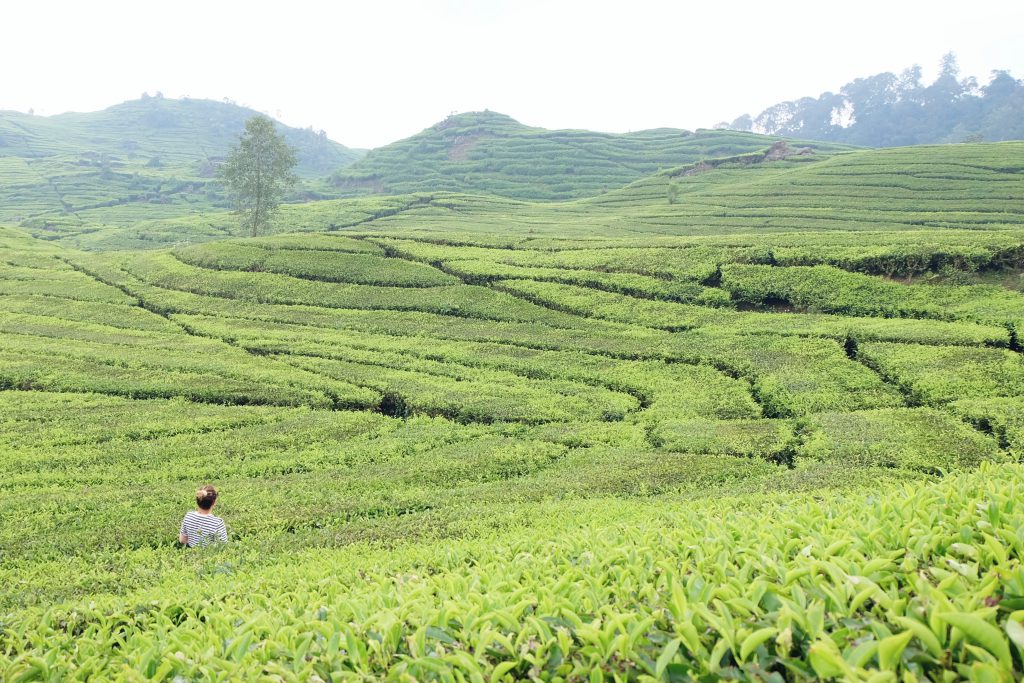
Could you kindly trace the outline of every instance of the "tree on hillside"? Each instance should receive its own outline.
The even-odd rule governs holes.
[[[297,162],[296,153],[276,131],[273,122],[265,116],[254,116],[246,122],[245,131],[221,168],[220,174],[233,198],[244,227],[248,228],[254,238],[260,231],[269,229],[270,220],[285,193],[298,180],[292,171]]]

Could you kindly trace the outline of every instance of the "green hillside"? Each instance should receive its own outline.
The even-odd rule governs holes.
[[[628,240],[631,245],[672,246],[678,237],[693,236],[749,242],[751,234],[790,233],[791,248],[819,249],[821,242],[801,233],[831,231],[876,233],[870,239],[890,241],[903,239],[893,233],[924,230],[959,230],[963,244],[986,239],[978,230],[1010,231],[1024,229],[1024,207],[1018,199],[1024,194],[1024,143],[995,143],[863,150],[834,154],[791,154],[779,159],[767,156],[771,148],[669,169],[593,198],[566,202],[532,202],[492,196],[434,192],[395,196],[370,196],[283,206],[274,229],[284,231],[402,233],[441,243],[471,241],[502,247],[521,242],[558,246],[560,239],[589,240],[599,247],[611,238]],[[182,218],[139,220],[130,226],[75,222],[31,221],[25,226],[37,237],[88,250],[155,248],[240,235],[235,217],[221,211]],[[850,259],[872,257],[852,235],[845,251]],[[104,221],[102,211],[83,213],[91,221]]]
[[[102,209],[106,218],[123,224],[136,220],[140,216],[179,215],[200,209],[226,205],[221,192],[212,181],[217,166],[244,128],[244,122],[257,112],[236,105],[205,100],[147,97],[90,113],[69,113],[47,117],[0,111],[0,221],[19,221],[35,217],[84,223],[82,214]],[[286,140],[298,150],[298,172],[306,181],[307,190],[317,187],[310,182],[351,163],[361,155],[313,131],[279,126]]]
[[[1024,479],[1024,142],[795,155],[773,160],[766,151],[667,170],[590,199],[552,204],[440,192],[286,206],[276,236],[233,240],[224,215],[88,230],[0,227],[0,680],[719,680],[1016,680],[1022,668]],[[218,485],[231,543],[189,552],[176,548],[177,525],[199,483]]]
[[[550,130],[528,127],[503,114],[487,111],[454,115],[412,137],[371,151],[362,159],[333,176],[337,187],[346,192],[395,194],[444,191],[492,194],[527,200],[564,200],[595,195],[621,186],[662,169],[707,159],[755,151],[772,144],[773,138],[729,131],[658,129],[626,134],[609,134],[578,130]],[[821,154],[850,148],[829,143],[808,143]]]

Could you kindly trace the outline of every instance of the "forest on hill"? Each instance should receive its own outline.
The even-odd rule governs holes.
[[[887,72],[856,79],[842,86],[838,92],[826,92],[817,97],[806,97],[773,105],[755,116],[744,115],[729,123],[718,124],[719,128],[864,146],[881,147],[941,143],[1016,140],[1024,139],[1024,83],[1005,70],[994,70],[987,82],[981,83],[974,77],[961,78],[956,56],[950,53],[943,57],[937,78],[930,84],[922,82],[922,68],[916,65],[896,74]]]

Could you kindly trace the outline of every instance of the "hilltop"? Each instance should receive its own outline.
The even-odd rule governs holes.
[[[776,139],[754,134],[728,131],[661,128],[624,134],[614,134],[580,130],[550,130],[527,126],[501,113],[486,111],[456,114],[411,137],[370,151],[366,156],[333,176],[334,185],[342,192],[391,194],[444,191],[490,194],[528,200],[565,200],[596,195],[622,186],[663,169],[708,159],[753,152],[772,144]],[[851,148],[840,145],[821,143],[807,143],[822,154]]]
[[[243,130],[245,121],[259,112],[233,104],[208,100],[147,97],[89,113],[68,113],[46,117],[8,111],[0,112],[0,220],[22,220],[36,216],[65,217],[80,223],[87,218],[81,213],[98,208],[119,207],[119,213],[105,212],[104,220],[129,223],[140,215],[178,215],[199,207],[226,206],[220,190],[212,181],[217,165]],[[310,182],[349,164],[363,154],[328,139],[323,133],[276,124],[298,155],[297,173],[304,179],[304,192],[316,187]]]
[[[119,103],[98,112],[80,113],[72,112],[45,117],[6,111],[0,113],[0,147],[6,157],[41,158],[64,154],[107,155],[128,161],[144,158],[147,163],[156,157],[163,166],[200,162],[224,155],[243,130],[245,121],[261,113],[236,104],[201,99],[150,97]],[[329,173],[358,159],[363,153],[330,140],[321,132],[290,127],[277,122],[277,126],[290,145],[298,149],[298,172],[307,176]]]

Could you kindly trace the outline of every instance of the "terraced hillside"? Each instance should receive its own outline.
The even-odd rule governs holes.
[[[148,97],[90,113],[69,113],[46,117],[0,111],[0,220],[11,222],[35,219],[34,225],[60,224],[83,225],[99,223],[125,224],[144,218],[181,215],[204,209],[228,206],[218,186],[211,182],[218,164],[243,130],[245,121],[258,112],[232,104],[203,100]],[[297,173],[305,179],[306,190],[320,189],[313,181],[355,161],[363,153],[345,147],[314,131],[280,126],[282,135],[298,151]]]
[[[445,191],[489,194],[527,200],[565,200],[594,195],[617,188],[659,170],[704,160],[754,152],[776,141],[769,137],[732,131],[657,129],[625,134],[609,134],[580,130],[550,130],[526,126],[503,114],[486,111],[454,115],[412,137],[376,149],[334,176],[335,185],[344,192],[396,194]],[[825,153],[852,148],[841,145],[819,142],[798,144]]]
[[[374,196],[282,206],[276,231],[345,232],[414,235],[433,242],[458,244],[466,241],[501,248],[517,243],[532,244],[542,249],[557,248],[562,239],[587,240],[594,246],[672,246],[681,237],[704,237],[737,245],[752,243],[751,234],[792,233],[786,247],[816,249],[824,242],[805,233],[827,231],[847,243],[847,256],[867,259],[875,246],[901,240],[912,244],[921,235],[899,236],[898,232],[928,229],[961,230],[959,242],[965,248],[985,230],[997,235],[1022,228],[1024,216],[1018,199],[1024,191],[1020,167],[1024,142],[854,151],[837,155],[811,154],[772,158],[770,146],[745,155],[672,168],[598,197],[568,202],[529,202],[492,196],[433,192],[394,196]],[[212,213],[186,218],[147,220],[128,226],[69,225],[27,228],[38,237],[85,250],[149,249],[223,238],[240,234],[236,219],[228,213]],[[872,232],[870,246],[853,232]]]
[[[1024,144],[856,152],[829,158],[677,169],[591,200],[545,205],[453,194],[390,199],[392,212],[337,224],[367,202],[310,204],[303,232],[130,251],[84,252],[13,227],[0,231],[0,568],[0,679],[267,677],[283,680],[618,680],[1015,679],[1022,667],[1024,427],[1024,227]],[[216,483],[232,539],[230,545],[186,553],[175,547],[177,525],[197,484]]]

